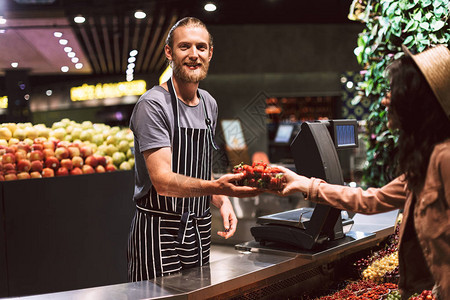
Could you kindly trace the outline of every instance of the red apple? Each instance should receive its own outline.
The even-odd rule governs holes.
[[[31,147],[31,151],[37,151],[35,150],[43,151],[43,148],[44,150],[43,144],[38,143],[34,143]]]
[[[111,164],[107,164],[106,169],[107,172],[112,172],[117,170],[117,168],[114,164],[110,163]]]
[[[57,138],[52,136],[48,138],[48,141],[52,142],[54,144],[54,148],[56,148],[56,145],[61,141]]]
[[[72,158],[76,156],[81,156],[80,148],[79,148],[75,146],[69,146],[68,148],[71,159]]]
[[[68,168],[66,169],[71,170],[73,167],[73,163],[71,159],[69,158],[65,158],[67,159],[62,159],[60,162],[61,167]]]
[[[93,154],[93,151],[91,147],[89,146],[82,146],[81,148],[80,146],[80,151],[82,156],[85,157],[87,157]]]
[[[2,163],[4,164],[11,163],[15,163],[16,159],[14,154],[12,153],[5,153],[2,157]]]
[[[79,156],[75,156],[72,158],[72,162],[74,167],[78,167],[81,168],[84,164],[83,158]]]
[[[95,169],[96,173],[105,173],[106,171],[105,167],[101,165],[98,165]]]
[[[54,150],[49,148],[44,148],[43,153],[44,153],[44,157],[47,158],[51,156],[55,156]]]
[[[43,152],[39,150],[34,150],[36,151],[31,151],[30,154],[29,159],[31,160],[29,161],[42,160],[44,159],[44,154]]]
[[[48,140],[44,137],[38,137],[33,140],[34,144],[40,144],[44,145],[42,144]]]
[[[67,148],[72,144],[68,141],[61,141],[57,143],[56,147],[63,147]]]
[[[5,173],[12,170],[13,171],[15,172],[16,167],[14,163],[3,163],[3,169]]]
[[[55,156],[60,160],[64,159],[69,157],[69,152],[67,148],[63,147],[59,147],[55,149]]]
[[[17,175],[14,173],[9,173],[8,175],[8,173],[4,175],[5,181],[15,180],[17,179]]]
[[[56,169],[59,168],[60,164],[59,160],[55,157],[47,157],[45,161],[45,167],[48,168]]]
[[[44,142],[43,143],[43,147],[46,149],[50,149],[54,150],[55,148],[55,144],[51,141],[46,141]]]
[[[30,173],[30,177],[33,178],[42,178],[41,172],[37,171],[34,171]]]
[[[27,157],[27,153],[26,151],[22,149],[18,149],[14,155],[15,155],[16,162],[17,161],[18,161],[22,159],[26,159]]]
[[[42,172],[42,177],[54,177],[54,170],[50,168],[44,168]]]
[[[24,152],[29,152],[31,148],[30,145],[23,141],[19,142],[17,145],[17,149],[20,149],[26,151]]]
[[[60,167],[56,172],[56,176],[65,176],[69,175],[69,173],[68,169],[64,167]]]
[[[97,159],[98,165],[100,165],[104,167],[107,165],[107,161],[105,157],[101,155],[95,154],[94,153],[94,157]]]
[[[92,166],[94,169],[98,164],[98,162],[96,158],[92,155],[91,155],[85,158],[85,164]]]
[[[84,166],[83,164],[82,170],[83,174],[90,174],[95,173],[95,171],[93,167],[89,165],[85,164]]]
[[[5,179],[3,174],[0,174],[0,181],[5,181]]]
[[[71,176],[72,175],[79,175],[83,174],[83,171],[80,169],[82,168],[76,167],[74,168],[70,171]]]
[[[31,168],[31,162],[27,159],[22,159],[17,162],[17,170],[20,172],[28,172]]]
[[[5,152],[8,153],[13,153],[13,155],[16,151],[16,148],[14,147],[9,146],[5,148]]]
[[[29,173],[27,172],[21,172],[17,174],[17,179],[30,179],[31,177]]]
[[[30,170],[33,172],[42,172],[43,168],[43,162],[38,160],[31,162],[31,166]]]

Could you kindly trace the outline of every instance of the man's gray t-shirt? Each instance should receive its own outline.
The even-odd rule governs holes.
[[[160,86],[155,86],[140,97],[133,110],[130,122],[130,128],[134,134],[135,170],[135,188],[133,200],[139,199],[145,196],[151,188],[151,181],[147,169],[144,157],[143,152],[147,150],[165,147],[171,147],[174,131],[174,117],[170,93]],[[178,100],[179,117],[180,127],[191,128],[206,129],[204,106],[201,102],[195,106],[189,106],[180,100]],[[212,128],[215,132],[218,113],[217,103],[213,97],[205,90],[197,89],[205,102],[208,115],[212,123]]]

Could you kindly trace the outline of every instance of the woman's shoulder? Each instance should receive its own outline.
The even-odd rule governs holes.
[[[450,138],[449,138],[444,141],[438,144],[436,144],[431,155],[430,161],[433,161],[438,163],[440,162],[444,162],[448,165],[450,166]]]

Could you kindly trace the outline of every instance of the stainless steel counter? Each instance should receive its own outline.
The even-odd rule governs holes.
[[[356,215],[352,235],[356,237],[360,235],[361,239],[357,244],[350,244],[317,256],[304,255],[301,250],[289,251],[270,251],[254,244],[247,248],[255,252],[246,251],[242,252],[236,251],[235,255],[229,256],[221,260],[213,261],[207,266],[185,270],[176,274],[147,281],[106,286],[49,294],[24,297],[20,299],[49,299],[53,300],[82,299],[93,299],[97,300],[110,299],[206,299],[214,297],[220,299],[236,297],[240,295],[253,293],[260,298],[265,298],[260,295],[268,295],[286,290],[287,284],[294,286],[300,282],[310,280],[317,275],[325,278],[329,275],[324,267],[336,260],[361,250],[369,248],[393,233],[398,211],[369,216]],[[247,249],[242,245],[237,245],[239,249]]]

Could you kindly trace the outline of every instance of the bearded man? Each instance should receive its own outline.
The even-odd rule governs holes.
[[[201,266],[209,263],[211,230],[210,202],[218,207],[223,219],[224,230],[217,233],[227,239],[236,231],[237,219],[230,201],[227,196],[240,197],[254,196],[259,193],[256,188],[235,186],[233,182],[240,179],[243,175],[225,175],[216,180],[212,175],[212,154],[216,146],[214,142],[214,133],[217,122],[218,110],[216,101],[208,92],[199,88],[199,82],[206,77],[213,52],[213,44],[212,37],[204,23],[195,18],[187,17],[177,22],[169,31],[164,49],[166,57],[173,70],[173,75],[168,81],[151,89],[141,96],[134,108],[130,123],[130,127],[134,134],[135,162],[135,190],[133,198],[136,208],[128,240],[128,281],[140,281],[177,272],[185,268]]]

